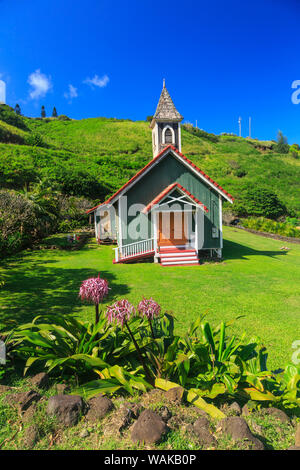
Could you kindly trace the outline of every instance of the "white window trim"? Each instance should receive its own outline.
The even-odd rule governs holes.
[[[168,125],[164,127],[162,133],[162,143],[165,144],[166,144],[165,139],[165,134],[167,129],[170,129],[172,134],[172,144],[175,144],[175,134],[174,129],[170,126]]]

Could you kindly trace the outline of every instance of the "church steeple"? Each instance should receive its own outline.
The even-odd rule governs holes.
[[[162,151],[164,147],[171,144],[181,152],[181,135],[180,122],[184,119],[177,110],[165,85],[165,80],[163,80],[163,87],[157,107],[150,126],[152,129],[152,136],[153,158]]]

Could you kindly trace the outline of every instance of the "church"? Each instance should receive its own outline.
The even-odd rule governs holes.
[[[117,241],[113,263],[128,263],[150,259],[164,266],[197,265],[202,252],[221,258],[223,245],[222,228],[222,201],[233,203],[233,197],[217,183],[206,174],[181,152],[181,123],[184,117],[177,111],[164,82],[159,101],[151,123],[153,156],[151,160],[122,187],[106,201],[86,212],[94,215],[95,233],[98,242],[107,238]]]

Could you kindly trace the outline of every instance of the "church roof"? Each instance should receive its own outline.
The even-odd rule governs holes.
[[[156,110],[156,111],[153,118],[156,120],[171,121],[181,121],[183,118],[180,113],[176,109],[171,97],[164,83],[164,84],[160,97]]]
[[[233,196],[229,193],[211,178],[201,170],[184,155],[180,152],[173,145],[169,145],[165,148],[154,158],[132,177],[130,180],[108,199],[104,202],[86,211],[88,213],[95,211],[98,207],[107,205],[114,202],[125,191],[132,185],[158,162],[162,159],[171,151],[172,151],[175,157],[199,175],[199,177],[205,181],[209,185],[215,189],[222,197],[232,203],[234,200]]]

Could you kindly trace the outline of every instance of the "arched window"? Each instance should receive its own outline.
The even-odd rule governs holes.
[[[173,128],[168,125],[167,125],[163,128],[162,137],[162,143],[165,144],[175,144],[175,134]]]
[[[171,144],[173,143],[172,132],[170,128],[167,128],[165,132],[165,143],[167,144]]]

